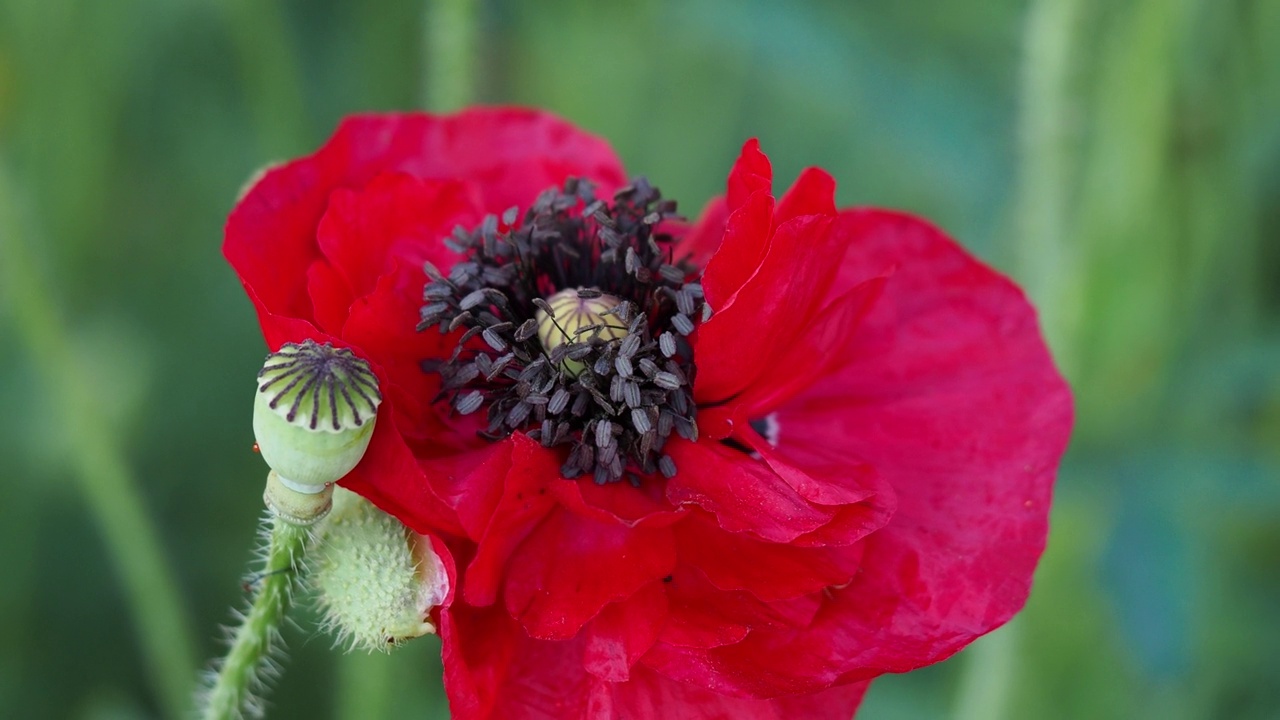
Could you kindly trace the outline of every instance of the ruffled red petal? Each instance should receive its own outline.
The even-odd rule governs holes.
[[[738,159],[730,171],[727,182],[726,199],[729,211],[732,212],[743,206],[752,195],[758,192],[770,193],[772,182],[772,171],[771,164],[767,157],[761,150],[757,139],[753,138],[745,142]]]
[[[899,508],[887,525],[866,538],[861,568],[847,587],[829,592],[812,626],[802,629],[756,628],[740,643],[704,650],[688,650],[660,665],[663,672],[688,682],[707,682],[721,691],[763,696],[812,691],[839,682],[913,669],[940,660],[1009,619],[1023,605],[1044,542],[1052,479],[1069,434],[1072,407],[1068,390],[1049,359],[1029,304],[1015,286],[978,262],[933,227],[907,215],[858,210],[844,216],[857,240],[841,269],[841,283],[853,284],[896,266],[882,297],[848,346],[845,366],[777,410],[780,452],[817,458],[834,448],[870,463],[897,494]]]
[[[334,335],[340,335],[348,317],[351,305],[356,296],[340,272],[322,258],[311,263],[306,272],[306,283],[307,294],[311,302],[315,325],[324,332]]]
[[[839,266],[834,260],[842,255],[846,237],[830,231],[835,216],[805,215],[785,221],[774,233],[764,260],[756,272],[738,291],[727,307],[713,309],[715,314],[698,329],[695,348],[699,371],[694,393],[699,403],[717,404],[731,400],[748,388],[787,351],[823,304]]]
[[[383,173],[359,190],[340,188],[331,193],[326,211],[317,228],[317,243],[328,264],[340,273],[356,298],[369,293],[394,262],[421,268],[425,260],[446,269],[460,258],[441,242],[457,226],[471,227],[479,224],[483,216],[482,207],[473,187],[457,181],[425,180],[403,173]]]
[[[698,686],[675,682],[639,664],[630,671],[627,681],[611,682],[585,671],[588,640],[546,641],[531,639],[519,632],[510,619],[498,611],[455,607],[442,613],[441,623],[446,688],[455,720],[637,720],[641,718],[669,718],[683,720],[846,720],[854,714],[867,687],[866,682],[837,687],[809,696],[756,700],[719,694]]]
[[[715,309],[728,307],[740,288],[756,271],[768,248],[773,226],[774,200],[767,192],[761,191],[752,195],[726,216],[718,247],[707,262],[702,281],[708,302]],[[715,223],[714,219],[705,222]]]
[[[832,519],[833,510],[810,503],[784,480],[766,466],[751,459],[740,451],[715,442],[693,443],[678,439],[672,441],[665,450],[676,462],[677,474],[667,482],[667,496],[673,503],[694,505],[706,510],[715,516],[721,528],[729,532],[748,532],[774,542],[788,542],[803,534],[817,529]]]
[[[311,320],[313,316],[306,285],[309,266],[321,256],[315,233],[332,193],[339,188],[362,188],[381,173],[400,172],[425,180],[450,180],[471,184],[485,213],[500,213],[512,205],[526,206],[545,188],[562,183],[569,176],[590,178],[607,194],[626,181],[621,165],[606,143],[545,112],[516,108],[479,108],[448,116],[420,114],[354,116],[343,121],[331,139],[316,154],[268,170],[237,204],[228,219],[223,252],[263,311]]]
[[[775,219],[775,223],[780,225],[792,219],[808,215],[832,216],[836,214],[835,197],[836,184],[834,178],[827,172],[818,168],[809,167],[802,171],[792,186],[778,202]]]
[[[608,603],[624,600],[652,582],[670,574],[676,563],[675,543],[671,528],[628,528],[620,524],[596,522],[559,508],[550,513],[513,554],[507,566],[503,591],[507,608],[531,636],[546,639],[566,639],[572,637]]]
[[[673,233],[678,239],[673,256],[678,259],[684,259],[693,267],[704,268],[721,244],[729,214],[727,200],[723,196],[714,198],[708,202],[694,223],[683,228],[673,228]]]
[[[485,525],[473,559],[467,570],[464,587],[464,597],[468,603],[480,606],[494,603],[505,583],[512,556],[557,505],[548,488],[559,479],[558,465],[553,455],[523,435],[517,435],[497,445],[506,449],[505,455],[495,454],[482,464],[474,466],[473,473],[461,476],[463,492],[458,496],[474,508],[468,514]],[[492,508],[486,513],[481,509],[486,505]]]
[[[828,587],[848,584],[859,569],[863,546],[857,544],[847,547],[797,547],[786,544],[764,542],[739,533],[726,533],[714,524],[714,520],[695,517],[675,526],[680,560],[699,569],[713,585],[722,590],[745,590],[765,601],[789,599],[818,592]]]
[[[362,357],[374,358],[389,380],[381,389],[405,423],[404,434],[409,438],[429,437],[436,443],[449,444],[450,427],[429,402],[439,390],[439,377],[422,371],[421,359],[448,355],[453,347],[439,332],[415,332],[425,277],[419,264],[406,264],[397,258],[392,269],[378,278],[372,292],[354,302],[350,309],[340,337],[360,350]]]
[[[650,583],[627,599],[607,606],[589,625],[584,653],[584,668],[599,679],[611,682],[623,682],[629,679],[633,668],[641,656],[653,646],[668,618],[668,602],[662,580]]]
[[[778,698],[773,700],[758,700],[721,695],[702,688],[674,682],[642,667],[636,671],[631,682],[598,687],[597,696],[610,713],[599,717],[623,719],[656,718],[675,720],[847,720],[855,715],[870,682],[853,683],[810,695]]]
[[[658,527],[667,526],[679,521],[684,514],[684,510],[676,507],[667,499],[660,483],[652,482],[642,483],[637,488],[628,483],[601,485],[594,483],[565,481],[551,484],[551,492],[562,505],[576,513],[602,522],[619,524],[631,527]]]

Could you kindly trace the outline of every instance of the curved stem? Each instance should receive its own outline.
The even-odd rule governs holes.
[[[1031,292],[1038,307],[1049,343],[1070,378],[1076,366],[1073,339],[1080,283],[1079,252],[1072,242],[1072,188],[1078,173],[1079,137],[1069,120],[1080,112],[1079,103],[1072,87],[1076,80],[1081,25],[1089,0],[1035,0],[1028,10],[1024,34],[1019,116],[1019,184],[1016,197],[1017,241],[1013,248],[1013,273]]]
[[[0,163],[0,294],[8,298],[16,330],[41,378],[62,427],[80,491],[103,536],[107,552],[121,580],[139,638],[146,667],[159,704],[170,718],[187,714],[196,655],[188,621],[175,581],[164,556],[158,532],[147,512],[140,489],[106,419],[96,409],[94,390],[74,354],[65,324],[56,309],[56,297],[46,283],[19,230],[21,226],[6,169]]]
[[[1016,619],[975,642],[966,652],[966,661],[961,672],[953,716],[956,720],[1001,720],[1009,715],[1012,691],[1016,686],[1019,624]]]
[[[477,33],[477,0],[431,0],[427,6],[425,24],[424,61],[425,65],[424,104],[429,110],[440,112],[457,110],[474,100]]]
[[[236,630],[231,646],[204,700],[201,716],[207,720],[228,720],[241,717],[245,709],[254,706],[259,700],[256,694],[264,688],[264,673],[268,668],[271,653],[278,643],[279,628],[291,602],[292,593],[309,536],[309,529],[274,518],[270,528],[264,569],[257,577],[258,589],[251,606]]]

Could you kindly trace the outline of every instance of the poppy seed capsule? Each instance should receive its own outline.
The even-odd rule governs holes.
[[[307,340],[299,344],[287,344],[267,358],[259,374],[254,406],[253,426],[260,453],[272,470],[277,481],[268,483],[267,503],[275,511],[283,511],[294,519],[306,519],[304,498],[287,497],[287,492],[320,496],[329,485],[346,475],[362,458],[371,439],[381,398],[376,377],[366,362],[347,349]],[[321,515],[327,509],[328,497],[324,498],[325,509],[315,508]]]
[[[552,295],[535,313],[539,342],[549,352],[564,344],[590,343],[594,338],[605,342],[626,337],[628,327],[612,313],[620,302],[616,297],[594,290],[578,288],[562,290]],[[577,360],[566,357],[561,364],[563,370],[573,376],[579,375],[586,366]]]

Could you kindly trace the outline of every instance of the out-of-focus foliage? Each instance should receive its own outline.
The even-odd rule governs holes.
[[[842,203],[889,205],[925,214],[1028,288],[1078,397],[1078,430],[1059,484],[1051,542],[1026,614],[943,666],[876,682],[863,710],[866,718],[1280,718],[1280,3],[1273,0],[860,0],[641,0],[609,2],[481,2],[473,95],[481,101],[545,105],[611,140],[633,172],[646,174],[692,213],[718,191],[743,139],[758,135],[783,179],[814,163],[836,174]],[[441,35],[420,3],[295,0],[0,0],[0,262],[33,261],[0,290],[0,717],[145,718],[173,709],[148,662],[148,637],[135,622],[128,587],[103,533],[87,473],[135,475],[187,615],[174,620],[201,659],[217,654],[216,628],[243,599],[240,578],[250,553],[264,468],[251,451],[249,385],[264,352],[250,305],[219,253],[221,225],[242,181],[266,162],[311,151],[346,112],[410,108],[467,90],[430,88],[424,43]],[[281,717],[445,717],[435,639],[417,642],[389,657],[339,656],[306,612],[290,632],[287,671],[272,697]],[[43,308],[21,305],[48,289]]]

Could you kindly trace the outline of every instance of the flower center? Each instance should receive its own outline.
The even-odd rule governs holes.
[[[615,312],[620,302],[617,298],[601,293],[597,290],[570,289],[557,292],[546,301],[547,309],[539,307],[535,315],[540,343],[545,351],[552,352],[558,347],[594,337],[608,341],[625,337],[627,326],[610,322],[609,315]],[[579,375],[586,367],[579,361],[567,357],[561,361],[562,369],[575,376]]]
[[[514,207],[500,219],[491,215],[472,231],[459,228],[445,243],[464,257],[445,275],[429,264],[419,331],[435,326],[443,333],[460,332],[452,357],[425,366],[443,377],[440,399],[464,416],[487,407],[487,427],[480,435],[495,441],[521,430],[546,447],[565,446],[568,450],[561,471],[568,479],[590,474],[598,484],[626,479],[634,484],[657,471],[670,478],[677,470],[663,449],[671,432],[696,440],[696,409],[690,393],[696,370],[691,344],[686,339],[702,316],[704,300],[692,266],[673,257],[673,238],[660,224],[675,216],[676,203],[665,200],[641,177],[615,194],[612,203],[597,199],[590,183],[573,179],[542,193],[520,222]]]

